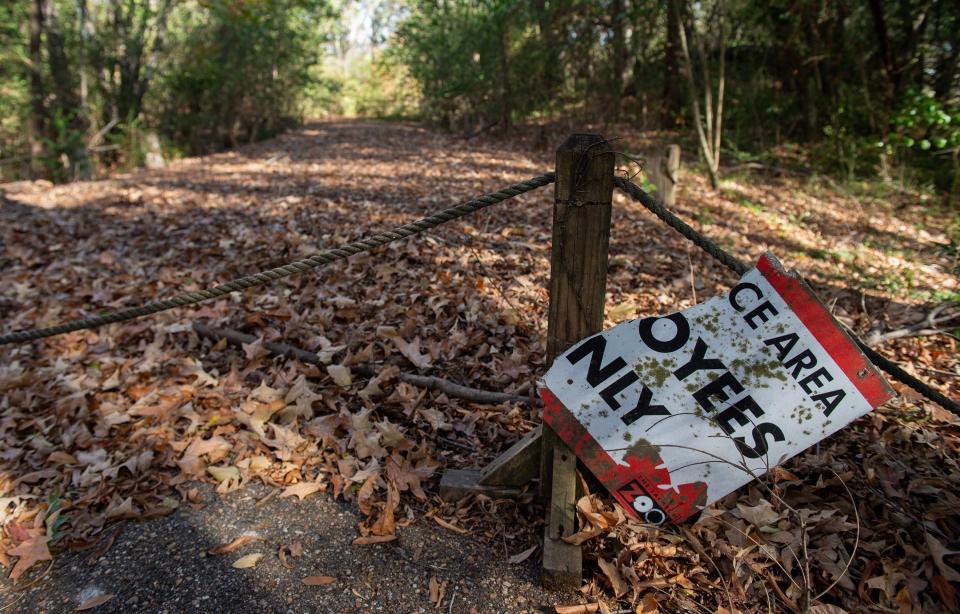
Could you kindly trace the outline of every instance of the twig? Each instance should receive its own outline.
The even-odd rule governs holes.
[[[960,373],[937,369],[920,364],[916,364],[916,368],[929,372],[945,376],[954,377],[960,378]]]
[[[950,334],[937,327],[960,318],[960,312],[949,313],[942,316],[940,315],[949,308],[957,305],[952,302],[945,302],[935,307],[921,320],[905,327],[881,334],[877,332],[871,335],[866,340],[866,344],[874,346],[885,343],[892,340],[909,337],[924,336],[939,334]]]
[[[748,162],[741,164],[732,166],[727,169],[729,171],[746,170],[768,172],[775,175],[807,176],[812,174],[812,170],[803,168],[799,169],[791,169],[754,162]]]
[[[450,396],[481,404],[498,404],[506,402],[530,404],[530,398],[521,395],[477,389],[461,385],[442,378],[401,372],[398,376],[402,381],[420,387],[445,393]],[[195,321],[192,328],[199,334],[212,339],[226,339],[229,343],[238,346],[255,342],[259,338],[236,330],[210,327]],[[306,363],[323,366],[323,362],[317,354],[280,342],[263,341],[263,347],[274,353],[299,360]],[[378,370],[368,365],[353,365],[351,368],[358,373],[370,377],[375,376]]]

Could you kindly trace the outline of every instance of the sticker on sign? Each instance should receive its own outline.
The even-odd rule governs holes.
[[[801,279],[786,272],[772,255],[767,254],[727,293],[675,314],[626,321],[580,342],[556,359],[540,386],[545,421],[631,514],[650,524],[682,520],[828,436],[890,398],[892,390]]]

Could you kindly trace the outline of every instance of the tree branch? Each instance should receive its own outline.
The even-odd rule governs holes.
[[[498,404],[506,402],[530,404],[531,398],[520,395],[478,389],[465,386],[434,376],[425,376],[402,372],[398,375],[402,381],[419,387],[442,392],[450,396],[481,404]],[[213,339],[224,339],[236,346],[256,342],[258,337],[230,329],[210,327],[194,321],[192,327],[199,335]],[[299,360],[311,364],[323,366],[323,362],[317,354],[280,342],[263,341],[263,347],[276,354]],[[369,365],[354,365],[350,367],[358,373],[368,377],[374,377],[378,371],[376,367]]]

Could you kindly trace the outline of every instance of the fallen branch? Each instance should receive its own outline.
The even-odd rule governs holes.
[[[530,404],[531,399],[526,396],[478,389],[465,386],[434,376],[425,376],[401,372],[398,377],[403,381],[412,385],[445,393],[450,396],[481,404],[497,404],[507,402]],[[232,345],[239,346],[256,342],[258,337],[230,329],[217,328],[194,322],[191,327],[200,335],[215,340],[224,339]],[[325,366],[319,355],[282,342],[263,341],[262,346],[273,353],[296,359],[309,364]],[[363,376],[372,377],[377,375],[377,369],[369,365],[354,365],[350,368]]]
[[[728,171],[746,170],[764,172],[775,175],[806,176],[812,174],[812,170],[804,168],[793,169],[770,165],[752,161],[728,167]]]
[[[958,307],[955,302],[945,302],[935,307],[921,320],[911,325],[885,333],[875,332],[868,336],[865,342],[869,345],[874,346],[898,339],[939,334],[951,334],[946,331],[937,327],[960,318],[960,310],[944,314],[948,309]]]

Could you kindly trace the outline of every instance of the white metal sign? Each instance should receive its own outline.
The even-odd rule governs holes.
[[[682,312],[627,321],[586,339],[557,358],[542,382],[540,393],[545,402],[544,419],[629,512],[648,522],[680,521],[831,434],[886,400],[893,392],[802,280],[785,272],[773,256],[766,253],[731,291]]]

